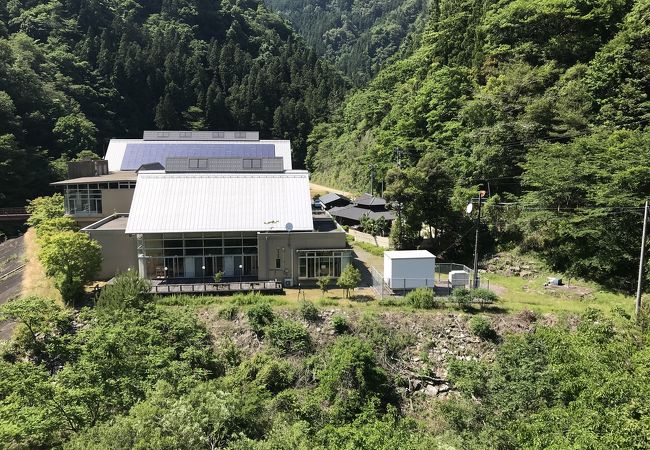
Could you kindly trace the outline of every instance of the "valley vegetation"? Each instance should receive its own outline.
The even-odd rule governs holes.
[[[415,36],[422,29],[432,3],[428,0],[335,0],[331,1],[315,0],[265,0],[267,5],[286,16],[310,47],[344,73],[355,86],[364,86],[387,63],[401,54],[404,49],[408,49],[415,41]]]
[[[141,137],[144,129],[260,129],[262,137],[292,140],[295,166],[302,167],[305,156],[307,136],[316,122],[325,117],[343,96],[347,86],[341,76],[309,49],[280,16],[268,10],[257,0],[207,0],[155,1],[115,0],[51,1],[11,0],[0,4],[0,206],[23,206],[27,200],[49,191],[48,183],[66,176],[65,160],[75,159],[80,152],[103,154],[109,139],[115,137]]]
[[[370,191],[371,172],[375,172],[375,193],[380,189],[379,180],[385,180],[385,195],[395,203],[403,203],[404,222],[398,224],[405,248],[417,245],[421,223],[430,232],[432,252],[448,260],[469,261],[473,217],[465,216],[465,207],[482,189],[486,194],[481,247],[483,254],[514,247],[537,253],[555,269],[628,292],[634,289],[644,200],[650,196],[650,134],[650,78],[650,3],[646,0],[533,1],[515,0],[439,0],[434,3],[416,49],[385,68],[366,86],[352,93],[327,123],[319,124],[310,135],[307,164],[316,182],[358,192]]]

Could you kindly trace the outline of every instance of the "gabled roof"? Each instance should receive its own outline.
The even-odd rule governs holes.
[[[329,213],[334,217],[340,217],[358,221],[360,221],[363,216],[367,216],[372,219],[377,219],[383,216],[385,220],[390,221],[395,219],[395,215],[393,211],[386,211],[376,212],[353,205],[346,205],[348,206],[336,207],[329,210]]]
[[[212,173],[208,174],[188,173],[184,174],[154,173],[140,173],[135,190],[126,231],[127,234],[174,232],[260,231],[313,231],[313,226],[308,175],[307,171],[291,171],[283,174],[228,174]]]
[[[326,205],[330,203],[334,202],[338,200],[344,200],[350,203],[350,199],[342,195],[341,195],[334,193],[329,193],[319,197],[319,199],[321,203]]]
[[[359,205],[366,206],[386,206],[386,200],[380,197],[371,196],[370,194],[365,193],[359,197],[355,199],[355,203]]]

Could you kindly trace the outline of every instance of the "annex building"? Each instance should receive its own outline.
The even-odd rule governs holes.
[[[285,140],[260,140],[258,132],[234,132],[146,131],[142,139],[111,139],[104,160],[71,163],[69,169],[71,178],[54,184],[64,189],[66,213],[74,218],[90,236],[102,245],[103,263],[100,276],[109,279],[121,271],[136,270],[146,279],[201,280],[222,272],[224,280],[277,280],[289,285],[326,275],[335,278],[351,260],[351,250],[347,248],[344,232],[327,213],[312,208],[308,172],[292,168],[290,142]]]

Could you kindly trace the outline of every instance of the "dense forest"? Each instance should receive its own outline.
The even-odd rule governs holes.
[[[188,0],[166,1],[100,0],[13,0],[0,3],[0,178],[0,206],[20,206],[47,188],[47,183],[60,175],[61,159],[73,159],[79,152],[89,150],[102,154],[110,137],[140,137],[144,129],[259,129],[264,137],[291,138],[297,167],[302,166],[305,157],[306,139],[314,123],[325,116],[342,97],[347,87],[340,75],[316,56],[278,15],[269,11],[257,0]]]
[[[311,135],[307,164],[318,182],[359,191],[369,191],[370,172],[376,172],[375,180],[386,180],[386,196],[404,205],[403,235],[415,241],[422,222],[432,230],[434,252],[442,257],[465,258],[468,239],[461,239],[473,227],[469,217],[464,216],[465,206],[479,189],[486,191],[486,231],[482,245],[483,252],[515,246],[537,252],[557,269],[619,289],[632,290],[637,263],[643,200],[650,196],[650,137],[647,130],[650,116],[650,3],[646,0],[535,1],[513,0],[489,1],[435,1],[417,50],[381,71],[368,86],[350,95],[328,122],[317,126]]]
[[[407,48],[414,42],[413,37],[424,25],[431,0],[334,0],[330,1],[316,0],[265,0],[266,4],[285,15],[310,46],[344,72],[355,85],[362,85],[368,82],[386,62],[403,47]]]
[[[382,323],[381,316],[366,312],[354,323],[340,317],[330,324],[315,305],[308,302],[288,313],[277,308],[281,301],[256,295],[217,299],[183,296],[151,301],[148,285],[131,273],[122,275],[102,292],[95,307],[75,312],[47,299],[28,297],[0,307],[0,318],[10,318],[23,324],[13,342],[0,348],[0,443],[6,448],[118,449],[348,449],[389,450],[558,448],[641,449],[649,447],[650,381],[647,317],[640,328],[623,312],[610,316],[594,310],[550,326],[530,311],[524,316],[533,329],[500,337],[483,318],[488,328],[469,327],[482,339],[487,358],[449,358],[447,379],[454,385],[454,395],[428,400],[413,390],[409,377],[436,380],[435,361],[419,374],[399,375],[394,369],[408,364],[408,349],[415,345],[415,336]],[[313,339],[309,323],[333,330],[326,342]],[[255,351],[234,342],[243,335],[251,337]],[[216,337],[197,316],[210,321]],[[429,336],[431,346],[445,341]],[[191,309],[205,301],[211,308]]]

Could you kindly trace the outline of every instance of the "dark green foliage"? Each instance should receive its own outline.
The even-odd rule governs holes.
[[[226,305],[226,306],[219,310],[218,314],[220,318],[231,321],[236,319],[239,313],[239,307],[236,305]]]
[[[0,405],[0,434],[3,442],[19,447],[56,447],[74,433],[129,412],[132,407],[142,400],[158,381],[164,381],[183,393],[199,382],[223,374],[222,369],[213,352],[208,334],[204,327],[198,324],[194,314],[183,310],[161,310],[148,305],[135,313],[133,309],[107,309],[84,312],[77,320],[84,326],[75,331],[71,326],[54,325],[69,313],[53,306],[46,308],[34,305],[25,305],[32,312],[21,320],[28,323],[47,352],[47,358],[42,358],[32,351],[33,346],[20,345],[19,349],[25,351],[30,360],[19,363],[0,362],[0,391],[4,400]],[[43,359],[46,365],[37,365]],[[7,396],[8,388],[13,392]]]
[[[265,328],[265,335],[271,345],[286,354],[300,354],[309,352],[312,347],[311,337],[307,329],[301,323],[290,320],[275,320],[272,324]]]
[[[493,328],[489,320],[482,316],[475,316],[470,319],[468,323],[468,327],[471,333],[485,341],[492,341],[497,340],[498,336],[496,332]]]
[[[630,290],[635,268],[632,262],[640,230],[638,214],[631,207],[640,207],[649,194],[643,182],[648,165],[642,148],[648,147],[648,36],[650,13],[647,1],[506,0],[502,1],[440,0],[432,7],[424,30],[414,50],[385,66],[367,86],[352,93],[328,122],[313,129],[307,161],[317,182],[354,191],[368,190],[371,169],[375,171],[376,190],[384,180],[385,196],[401,206],[402,220],[394,222],[391,238],[397,248],[414,248],[420,244],[450,261],[471,262],[471,229],[475,215],[464,215],[464,208],[480,188],[489,196],[480,227],[479,251],[484,254],[517,246],[540,252],[555,270],[595,280],[615,289]],[[420,242],[421,224],[425,225],[431,240]]]
[[[349,420],[362,410],[368,402],[381,399],[385,403],[393,393],[387,374],[377,364],[374,353],[370,345],[355,337],[344,336],[339,338],[316,363],[315,376],[319,383],[317,391],[327,403],[326,413],[334,423],[342,423]]]
[[[112,309],[120,309],[127,308],[142,309],[150,300],[151,283],[147,280],[140,278],[138,274],[134,271],[128,271],[122,273],[115,277],[113,283],[106,285],[101,292],[97,302],[97,307]]]
[[[305,158],[307,136],[315,123],[324,118],[341,99],[346,87],[342,77],[305,45],[279,15],[268,10],[256,0],[244,2],[219,2],[212,0],[105,2],[12,2],[0,19],[0,178],[0,206],[21,206],[25,200],[50,191],[48,183],[65,174],[64,164],[80,152],[90,150],[103,155],[107,139],[113,137],[139,137],[144,129],[259,129],[263,137],[291,139],[295,166],[301,167]],[[56,161],[50,169],[48,158]]]
[[[418,288],[411,291],[405,296],[406,303],[416,308],[421,309],[431,309],[435,308],[439,306],[439,300],[435,297],[435,293],[432,289],[426,288]]]
[[[332,62],[358,85],[370,80],[388,59],[397,53],[404,43],[408,44],[412,39],[411,35],[419,30],[429,8],[430,1],[424,0],[358,0],[325,2],[318,0],[265,0],[268,5],[287,16],[309,45]]]
[[[336,315],[331,318],[332,329],[333,328],[336,334],[346,334],[349,330],[349,325],[344,316]]]
[[[246,313],[248,318],[251,329],[258,334],[262,333],[265,327],[270,324],[276,319],[270,304],[266,302],[261,302],[255,304],[248,309]]]
[[[650,413],[644,406],[650,398],[648,373],[647,369],[650,355],[646,346],[638,347],[634,334],[629,333],[629,323],[617,330],[610,321],[597,312],[591,311],[584,315],[576,333],[560,328],[538,328],[531,334],[509,336],[497,352],[494,363],[456,362],[450,367],[450,377],[466,398],[473,400],[464,404],[446,404],[445,408],[454,428],[465,433],[467,439],[464,448],[518,448],[528,446],[532,441],[540,448],[598,447],[603,448],[643,448],[650,445],[650,436],[645,425]]]
[[[305,320],[309,322],[314,322],[320,320],[320,313],[317,307],[311,302],[306,300],[300,302],[299,309],[299,313],[301,317]]]

